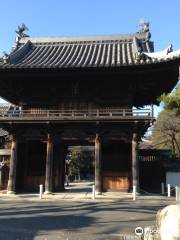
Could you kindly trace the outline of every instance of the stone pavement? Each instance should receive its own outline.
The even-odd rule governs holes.
[[[73,186],[67,189],[65,193],[59,193],[52,195],[44,195],[42,200],[40,200],[38,194],[24,194],[12,195],[0,194],[0,240],[54,240],[58,239],[67,240],[100,240],[104,239],[115,240],[120,240],[124,239],[131,240],[135,239],[134,229],[138,226],[145,227],[145,226],[154,225],[155,217],[158,210],[169,204],[175,203],[175,198],[170,198],[159,196],[138,196],[137,200],[133,202],[131,194],[113,193],[107,193],[97,196],[96,200],[91,200],[91,185],[88,185],[87,190],[83,184],[80,186]]]

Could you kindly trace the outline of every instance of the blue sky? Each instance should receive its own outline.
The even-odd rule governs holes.
[[[89,35],[121,33],[126,33],[138,31],[138,22],[140,18],[150,21],[151,27],[152,38],[155,42],[156,50],[161,50],[171,43],[173,44],[175,49],[180,48],[180,16],[179,12],[180,8],[180,0],[127,0],[126,1],[122,0],[32,0],[28,1],[22,0],[10,0],[6,1],[1,1],[0,7],[1,11],[0,18],[0,54],[3,50],[10,51],[14,41],[15,36],[15,32],[14,32],[18,25],[23,22],[30,28],[29,35],[34,36],[72,35]]]
[[[28,34],[32,36],[49,36],[72,35],[89,35],[108,34],[127,33],[139,31],[138,21],[143,18],[150,22],[150,28],[152,35],[152,39],[155,43],[155,50],[158,51],[163,49],[171,43],[173,44],[174,50],[180,48],[180,0],[96,0],[32,0],[28,1],[22,0],[7,0],[5,1],[1,1],[0,7],[1,11],[0,18],[0,56],[4,50],[5,51],[9,52],[14,43],[15,35],[15,30],[20,23],[24,23],[28,26],[29,30]]]

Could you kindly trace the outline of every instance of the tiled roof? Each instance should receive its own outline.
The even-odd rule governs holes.
[[[9,107],[10,109],[11,104],[9,103],[1,103],[0,105],[0,109],[1,113],[3,111],[8,111]]]
[[[139,144],[139,149],[154,149],[155,147],[153,143],[152,144],[152,140],[147,140],[149,139],[142,138]]]
[[[4,104],[0,104],[0,107],[1,113],[2,111],[7,112],[10,107],[10,104],[6,103]],[[0,129],[0,137],[7,136],[8,134],[8,132],[1,128]]]
[[[8,134],[9,133],[1,128],[0,129],[0,137],[7,136]]]
[[[6,63],[0,64],[0,68],[73,68],[98,67],[115,67],[127,65],[141,64],[146,62],[147,56],[140,60],[138,54],[142,52],[153,52],[153,42],[149,41],[147,33],[139,32],[134,34],[124,35],[99,36],[95,37],[61,37],[39,38],[34,38],[26,37],[21,39],[19,48],[15,50],[10,54]]]

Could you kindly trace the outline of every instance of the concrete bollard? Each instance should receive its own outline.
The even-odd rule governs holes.
[[[133,201],[137,200],[136,199],[136,186],[133,186]]]
[[[92,188],[92,200],[95,200],[95,185],[93,185]]]
[[[171,188],[170,184],[167,184],[167,187],[168,197],[171,197]]]
[[[162,181],[161,186],[161,193],[163,196],[165,191],[164,190],[164,183]]]
[[[177,204],[180,204],[180,187],[178,186],[175,187],[176,200]]]
[[[178,187],[176,185],[175,190],[176,203],[178,200]]]
[[[40,185],[39,188],[39,198],[42,199],[43,189],[43,185]]]

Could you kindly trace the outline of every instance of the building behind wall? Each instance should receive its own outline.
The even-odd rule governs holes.
[[[64,187],[64,172],[65,156],[70,145],[95,145],[95,184],[97,192],[111,190],[130,191],[133,185],[139,186],[138,142],[154,120],[152,108],[146,109],[142,106],[157,104],[157,96],[171,91],[178,80],[179,74],[179,56],[167,58],[171,49],[166,50],[166,55],[160,56],[154,52],[154,44],[150,39],[151,35],[146,23],[140,31],[132,34],[122,35],[82,37],[65,37],[35,38],[26,36],[20,32],[17,39],[16,46],[10,54],[3,57],[0,64],[0,96],[17,106],[5,112],[1,110],[0,117],[0,124],[11,136],[12,141],[9,171],[8,192],[38,190],[39,184],[44,184],[46,193],[54,191],[62,191]]]

